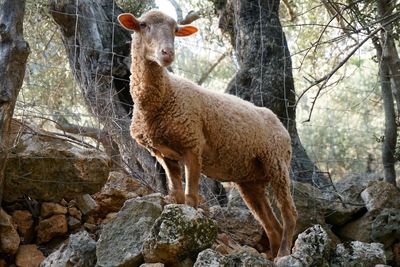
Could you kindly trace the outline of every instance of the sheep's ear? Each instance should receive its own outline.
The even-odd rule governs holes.
[[[176,29],[175,35],[178,36],[182,37],[184,36],[188,36],[192,34],[197,32],[199,30],[196,27],[192,26],[182,26],[178,25]]]
[[[118,16],[118,20],[121,25],[126,29],[132,31],[139,31],[140,29],[140,23],[133,14],[127,13],[123,13]]]

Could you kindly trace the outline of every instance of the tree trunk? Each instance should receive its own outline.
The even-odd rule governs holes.
[[[399,77],[395,76],[399,74],[399,72],[396,65],[399,64],[394,60],[398,59],[397,51],[392,34],[393,34],[392,25],[385,26],[385,31],[382,31],[379,44],[375,44],[379,61],[379,73],[385,117],[385,125],[384,138],[382,146],[382,161],[384,169],[385,180],[390,183],[396,186],[396,178],[395,163],[396,161],[395,154],[397,139],[397,130],[395,108],[391,83],[392,84],[398,89],[399,81]],[[391,0],[379,0],[377,3],[378,19],[384,19],[392,13],[391,4]],[[399,92],[394,89],[395,95],[399,96]]]
[[[295,93],[292,72],[291,58],[279,18],[279,0],[212,0],[220,16],[220,28],[230,35],[232,44],[235,48],[240,69],[228,85],[227,92],[236,95],[257,105],[270,108],[281,120],[290,133],[292,140],[293,155],[291,167],[293,179],[322,186],[327,183],[326,177],[320,173],[315,165],[307,155],[301,143],[296,126]]]
[[[120,27],[117,21],[117,16],[123,12],[113,1],[103,0],[82,0],[78,1],[72,0],[61,1],[50,0],[50,12],[55,21],[60,27],[62,38],[69,60],[70,66],[76,80],[81,89],[84,99],[92,114],[99,119],[110,136],[117,144],[125,167],[131,175],[153,189],[166,193],[165,177],[156,166],[156,161],[149,153],[135,142],[130,135],[129,127],[133,104],[129,91],[130,40],[131,41],[130,33]]]
[[[23,20],[25,12],[25,0],[0,0],[0,89],[0,205],[3,197],[4,175],[4,171],[10,146],[10,125],[17,97],[22,84],[25,73],[26,62],[30,51],[28,44],[23,38]]]

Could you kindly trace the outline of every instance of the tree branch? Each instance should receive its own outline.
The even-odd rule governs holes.
[[[313,87],[317,85],[321,84],[319,87],[311,107],[310,110],[308,118],[303,122],[309,122],[311,119],[312,112],[313,112],[316,101],[321,91],[325,86],[329,80],[347,61],[357,52],[359,48],[365,44],[368,40],[372,38],[387,25],[399,19],[400,19],[400,14],[399,14],[388,21],[387,21],[373,31],[356,46],[350,52],[333,70],[321,78],[315,81],[302,92],[298,98],[296,102],[295,106],[297,106],[301,98]]]
[[[205,71],[197,82],[198,85],[202,85],[207,79],[211,73],[220,63],[227,55],[227,53],[223,53],[217,60],[217,61],[208,68],[207,71]]]

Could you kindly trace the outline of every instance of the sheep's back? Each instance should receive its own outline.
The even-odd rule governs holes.
[[[227,178],[236,180],[240,177],[248,176],[256,168],[257,160],[262,157],[271,159],[271,164],[279,157],[282,149],[287,150],[287,144],[289,139],[289,135],[275,114],[268,109],[257,107],[251,103],[234,96],[209,91],[183,80],[180,94],[183,101],[186,101],[186,107],[192,110],[194,116],[201,116],[202,125],[200,127],[205,140],[205,152],[203,156],[203,164],[205,170],[209,169],[218,174],[217,176],[236,176],[236,177]],[[222,181],[226,177],[220,177]]]

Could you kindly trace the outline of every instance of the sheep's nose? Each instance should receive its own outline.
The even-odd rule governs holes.
[[[174,54],[174,50],[171,48],[163,48],[161,51],[163,56],[167,56],[171,57],[172,56],[173,58]]]
[[[172,48],[162,48],[161,51],[162,59],[165,64],[171,64],[174,59],[174,49]]]

